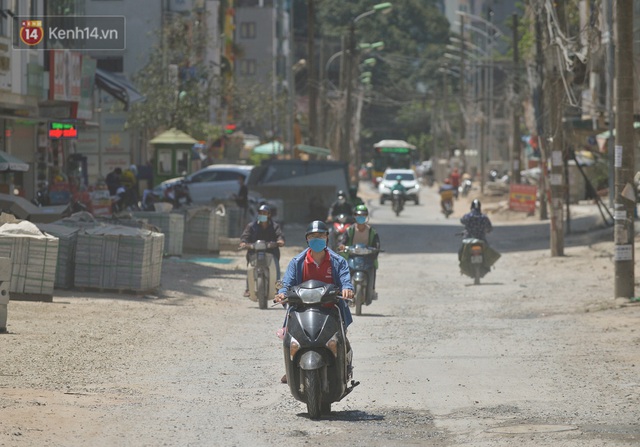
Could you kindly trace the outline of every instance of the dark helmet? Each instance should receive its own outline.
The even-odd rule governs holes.
[[[328,229],[326,225],[323,221],[322,221],[317,220],[312,222],[308,225],[306,230],[305,237],[312,233],[328,233]]]
[[[355,211],[355,215],[359,215],[368,216],[369,212],[368,213],[368,209],[365,205],[361,204],[361,205],[356,206]]]
[[[478,199],[474,199],[471,204],[471,210],[476,210],[479,212],[481,212],[481,203]]]
[[[337,193],[337,197],[339,198],[341,197],[346,198],[347,196],[345,192],[346,191],[340,190]]]
[[[269,214],[271,214],[271,209],[267,204],[263,204],[259,206],[258,213],[261,212],[266,212]]]

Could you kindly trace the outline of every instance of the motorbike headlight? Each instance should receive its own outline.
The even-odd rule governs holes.
[[[290,358],[292,362],[299,349],[300,349],[300,345],[298,341],[295,338],[291,337],[290,340]]]
[[[337,359],[338,353],[338,345],[339,345],[338,341],[339,341],[338,337],[338,333],[336,332],[333,337],[329,340],[327,341],[326,346],[332,353]]]

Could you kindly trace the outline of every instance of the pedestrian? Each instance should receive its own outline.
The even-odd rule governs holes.
[[[249,244],[254,243],[258,240],[270,242],[277,242],[277,247],[266,250],[273,255],[276,269],[276,279],[280,280],[280,267],[279,263],[280,255],[279,247],[285,246],[285,238],[280,225],[272,219],[271,213],[271,209],[268,205],[264,204],[259,207],[258,212],[257,221],[248,223],[240,237],[240,248],[243,249]],[[246,257],[248,265],[253,250],[248,250]],[[248,281],[243,297],[249,297]]]
[[[108,189],[111,196],[115,196],[119,187],[121,186],[121,182],[122,170],[120,167],[117,167],[113,170],[107,174],[105,181]]]
[[[327,248],[328,234],[328,229],[325,223],[321,221],[313,221],[307,226],[305,237],[308,247],[290,261],[282,281],[282,286],[278,291],[275,301],[281,304],[286,298],[286,292],[294,286],[309,280],[317,280],[334,285],[341,291],[343,298],[352,299],[354,294],[353,287],[350,278],[350,271],[346,260],[337,253]],[[345,328],[353,321],[348,304],[343,299],[338,302]],[[287,379],[285,374],[281,380],[285,384]]]
[[[240,228],[242,229],[245,225],[247,219],[248,203],[248,188],[245,182],[245,178],[243,175],[239,175],[238,178],[239,188],[238,192],[235,196],[235,201],[237,205],[240,209]]]

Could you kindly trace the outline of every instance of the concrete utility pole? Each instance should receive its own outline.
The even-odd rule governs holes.
[[[308,70],[307,74],[308,84],[307,84],[309,99],[309,145],[316,145],[317,121],[317,74],[315,58],[315,0],[308,0],[308,34],[307,38],[308,48],[308,60],[307,64]]]
[[[460,151],[466,162],[466,157],[465,153],[466,147],[466,122],[465,118],[466,108],[466,92],[465,94],[466,74],[465,67],[466,63],[465,59],[466,55],[464,27],[465,18],[463,14],[460,17],[460,76],[459,80],[460,84],[460,95],[461,99],[460,108]]]
[[[511,175],[514,184],[519,184],[521,181],[520,172],[522,168],[520,165],[521,157],[520,124],[520,99],[519,56],[518,45],[519,41],[518,32],[518,16],[515,12],[512,16],[513,36],[512,44],[513,50],[513,93],[514,97],[513,106],[513,137]]]
[[[549,133],[550,141],[548,146],[551,150],[549,155],[551,164],[548,187],[550,194],[550,242],[551,256],[564,256],[563,200],[564,192],[564,171],[563,167],[564,139],[563,118],[565,93],[562,78],[560,72],[564,68],[559,66],[557,54],[559,50],[556,45],[552,45],[550,35],[546,40],[550,57],[546,58],[547,76],[548,83],[545,89],[548,98],[549,114]],[[559,26],[563,25],[565,20],[564,9],[564,2],[557,2],[555,8]]]
[[[546,143],[544,140],[544,110],[543,91],[542,87],[544,82],[544,55],[542,49],[542,26],[540,14],[536,11],[535,15],[536,66],[536,73],[537,77],[533,93],[533,97],[536,121],[537,145],[542,156]],[[540,220],[544,220],[547,218],[546,183],[546,167],[544,164],[544,157],[541,157],[541,173],[538,187],[540,204]]]
[[[634,154],[634,130],[633,126],[634,102],[633,32],[633,2],[623,1],[616,1],[616,20],[617,42],[615,49],[616,97],[616,141],[614,158],[615,180],[615,193],[614,216],[615,221],[614,234],[615,249],[614,253],[615,269],[615,297],[621,297],[630,298],[634,297],[634,215],[636,203],[636,196],[633,178],[635,165]]]

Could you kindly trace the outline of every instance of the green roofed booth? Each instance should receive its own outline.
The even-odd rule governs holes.
[[[154,146],[155,153],[154,174],[155,184],[159,183],[163,181],[191,173],[191,155],[193,146],[199,142],[187,134],[177,129],[173,128],[160,134],[151,140],[150,144]]]

